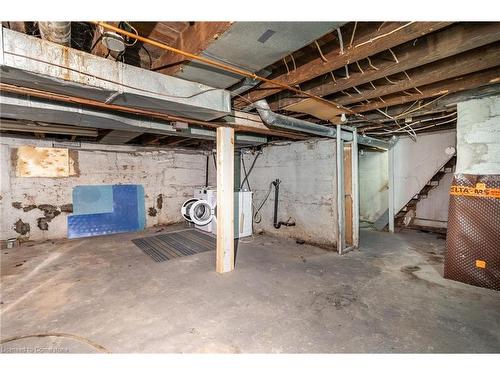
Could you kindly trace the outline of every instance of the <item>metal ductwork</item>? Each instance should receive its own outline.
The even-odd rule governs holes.
[[[262,22],[252,22],[236,21],[229,29],[214,40],[198,55],[251,72],[257,72],[276,62],[343,25],[345,22]],[[214,68],[197,61],[190,61],[179,71],[174,76],[218,88],[228,88],[240,82],[242,77],[236,74]],[[237,86],[238,94],[253,87],[254,82],[250,79]]]
[[[140,109],[205,121],[213,120],[230,114],[231,108],[230,95],[228,91],[207,86],[143,69],[126,64],[116,62],[78,50],[64,47],[54,43],[49,43],[29,35],[2,28],[0,35],[0,82],[12,85],[101,102],[136,109]]]
[[[62,45],[66,46],[70,46],[71,40],[71,22],[62,22],[47,21],[43,22],[38,22],[40,32],[42,39]]]
[[[272,127],[279,128],[284,130],[295,131],[330,138],[337,138],[337,130],[333,127],[316,124],[303,120],[275,113],[271,110],[269,105],[265,99],[254,102],[254,105],[258,112],[263,122]],[[358,143],[374,147],[385,149],[389,149],[393,143],[362,135],[357,137]],[[352,131],[342,130],[340,136],[345,141],[353,141],[353,136]]]
[[[315,124],[310,122],[295,118],[278,114],[272,111],[269,105],[265,99],[254,102],[255,107],[263,121],[270,126],[286,130],[296,131],[330,138],[336,138],[336,128]],[[352,133],[349,138],[348,140],[349,134],[345,134],[347,141],[352,140]]]
[[[177,136],[200,139],[215,140],[216,136],[215,130],[192,125],[178,129],[170,123],[141,116],[90,108],[76,104],[62,103],[54,101],[43,100],[31,97],[1,92],[0,97],[0,105],[1,111],[0,130],[17,130],[5,125],[4,119],[23,120],[27,122],[37,122],[48,123],[52,125],[61,125],[78,127],[106,129],[121,132],[125,137],[125,133],[147,133],[170,136]],[[263,135],[236,133],[235,142],[240,145],[252,145],[266,143],[268,139]],[[114,131],[113,135],[118,134]]]

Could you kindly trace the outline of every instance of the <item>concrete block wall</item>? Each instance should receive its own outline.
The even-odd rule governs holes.
[[[286,227],[282,226],[279,230],[273,227],[274,196],[274,188],[261,211],[262,217],[261,223],[254,225],[255,230],[260,230],[280,236],[302,239],[306,241],[334,248],[337,230],[336,205],[336,145],[335,140],[315,140],[295,142],[286,142],[265,146],[262,151],[249,178],[251,188],[254,193],[254,203],[256,207],[260,205],[268,191],[271,182],[277,179],[281,179],[279,202],[278,219],[282,221],[290,220],[296,222],[296,226]],[[244,158],[247,170],[251,167],[254,155],[246,154]]]
[[[67,212],[62,212],[49,222],[47,230],[41,230],[37,224],[37,219],[44,217],[44,211],[37,208],[25,212],[23,208],[29,206],[49,205],[60,212],[61,206],[71,204],[73,187],[77,185],[94,184],[142,184],[145,192],[146,226],[150,227],[155,225],[182,222],[180,207],[185,200],[192,196],[194,188],[205,184],[206,155],[201,152],[191,152],[184,150],[171,150],[151,151],[145,148],[91,144],[81,144],[81,149],[75,149],[78,155],[78,176],[58,178],[25,178],[17,177],[11,161],[12,151],[21,145],[30,145],[42,147],[51,147],[53,142],[42,140],[33,140],[4,137],[0,139],[1,192],[0,207],[1,216],[0,237],[3,241],[8,238],[21,236],[14,229],[15,224],[19,219],[30,225],[29,239],[36,240],[63,238],[67,237]],[[210,181],[214,183],[215,177],[213,173]],[[14,208],[13,203],[22,208]]]
[[[500,96],[496,96],[480,99],[472,100],[460,103],[457,106],[458,113],[457,126],[457,162],[456,173],[484,175],[500,174]]]

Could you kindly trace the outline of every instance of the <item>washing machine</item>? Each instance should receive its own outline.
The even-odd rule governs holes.
[[[217,222],[216,218],[217,202],[217,192],[215,187],[206,187],[204,188],[198,188],[194,189],[193,198],[188,199],[181,207],[181,213],[185,220],[194,224],[196,228],[215,235],[217,234]],[[252,235],[252,197],[253,193],[249,191],[234,192],[234,210],[235,238],[247,237]]]

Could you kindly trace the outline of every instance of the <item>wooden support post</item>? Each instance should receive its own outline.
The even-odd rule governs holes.
[[[219,273],[231,272],[234,268],[234,129],[229,127],[219,127],[217,130],[217,229],[216,252],[216,271]]]

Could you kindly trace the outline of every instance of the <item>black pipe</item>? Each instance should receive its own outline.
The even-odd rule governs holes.
[[[278,223],[278,217],[277,219],[278,213],[279,189],[279,186],[281,182],[279,179],[277,179],[271,183],[274,185],[275,190],[274,211],[273,224],[274,228],[279,229],[282,225],[287,226],[295,226],[295,222],[287,222],[279,221]]]
[[[248,178],[253,169],[258,158],[261,152],[259,151],[258,151],[254,159],[248,172],[247,174],[246,169],[244,162],[244,155],[242,155],[242,162],[244,170],[245,176],[245,177],[242,183],[241,184],[240,189],[242,189],[245,182],[247,182],[248,188],[250,191],[251,189],[248,180]]]
[[[206,158],[206,165],[205,182],[205,187],[208,187],[209,179],[209,155],[207,155]]]

